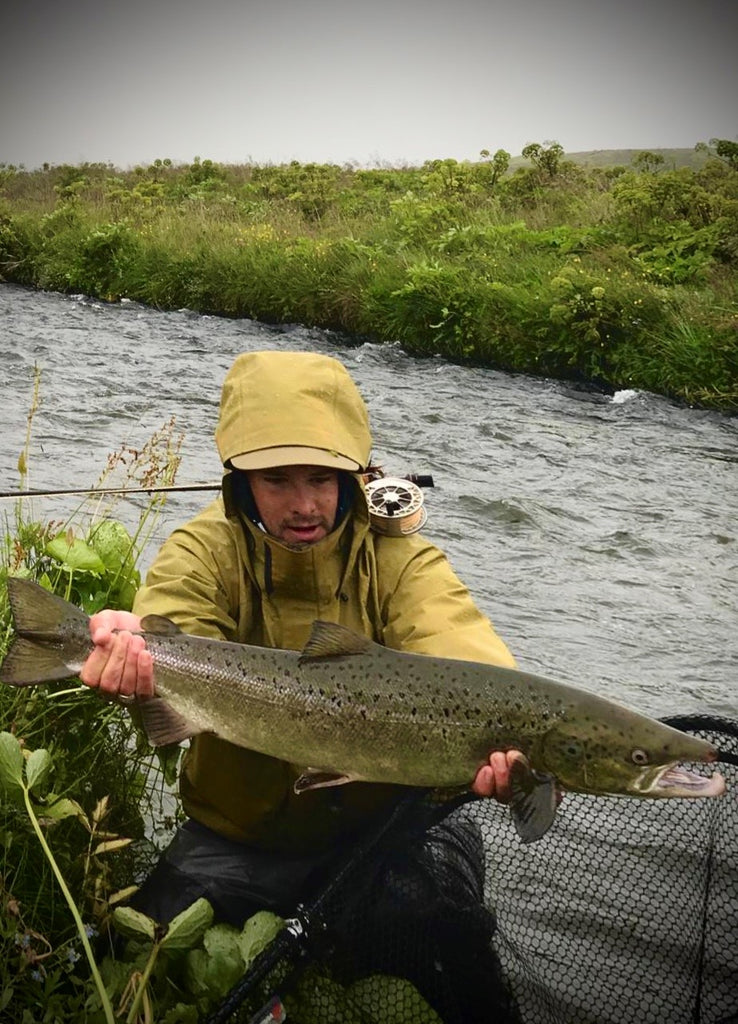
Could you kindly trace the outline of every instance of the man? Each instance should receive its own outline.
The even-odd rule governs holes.
[[[105,611],[90,619],[95,648],[80,673],[83,681],[110,696],[145,699],[153,694],[154,670],[143,637],[137,633],[142,615],[166,615],[187,633],[263,646],[301,650],[316,618],[342,623],[385,645],[404,651],[515,666],[512,656],[452,570],[443,553],[419,535],[389,537],[372,531],[360,475],[370,465],[371,439],[367,409],[349,374],[339,361],[312,353],[259,351],[239,356],[224,381],[216,440],[225,471],[222,496],[164,543],[130,613]],[[240,748],[208,734],[195,737],[184,759],[180,788],[188,820],[143,888],[138,905],[157,920],[167,921],[201,894],[210,898],[220,919],[239,923],[262,906],[289,914],[314,879],[329,870],[337,852],[346,848],[395,805],[404,787],[360,783],[294,794],[294,782],[304,767]],[[505,802],[509,799],[509,768],[517,752],[494,752],[472,782],[474,792]]]

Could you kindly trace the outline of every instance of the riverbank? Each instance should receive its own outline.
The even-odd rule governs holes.
[[[41,289],[89,294],[111,302],[124,297],[164,310],[187,308],[206,313],[337,329],[362,339],[401,343],[408,353],[593,384],[605,390],[644,389],[693,405],[734,413],[738,410],[738,161],[713,155],[701,168],[664,169],[653,154],[641,154],[630,168],[583,167],[567,160],[557,144],[529,147],[530,165],[509,172],[510,155],[500,151],[472,164],[440,159],[418,167],[363,170],[330,165],[224,166],[202,159],[178,168],[163,160],[125,173],[107,165],[59,166],[32,171],[0,167],[0,273],[3,279]]]

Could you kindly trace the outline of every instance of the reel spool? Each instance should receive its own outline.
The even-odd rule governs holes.
[[[381,477],[364,484],[368,503],[371,525],[376,532],[391,536],[404,536],[412,534],[421,529],[426,522],[427,514],[423,506],[424,496],[419,486],[413,482],[406,479],[393,477]]]

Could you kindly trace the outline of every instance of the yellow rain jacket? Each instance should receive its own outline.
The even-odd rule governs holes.
[[[372,531],[360,476],[351,476],[355,491],[352,510],[327,538],[299,552],[266,535],[234,502],[227,472],[222,497],[169,537],[158,554],[133,607],[137,615],[167,615],[187,633],[249,644],[300,650],[306,641],[315,618],[342,623],[394,649],[513,666],[512,656],[452,570],[444,554],[420,535],[389,537]],[[305,765],[288,763],[238,747],[209,734],[194,737],[184,759],[180,788],[186,814],[228,838],[295,853],[318,851],[359,830],[400,795],[403,787],[358,783],[295,794],[292,785]],[[366,408],[354,383],[338,361],[311,353],[259,352],[239,356],[225,380],[216,439],[226,470],[232,457],[258,449],[295,445],[321,448],[368,466],[371,444]]]

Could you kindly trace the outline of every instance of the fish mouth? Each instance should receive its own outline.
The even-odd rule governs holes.
[[[680,766],[673,762],[661,768],[651,779],[647,780],[649,784],[642,788],[638,787],[638,791],[643,795],[655,797],[675,797],[692,798],[721,796],[725,791],[726,785],[724,777],[717,772],[710,776],[701,775]]]

